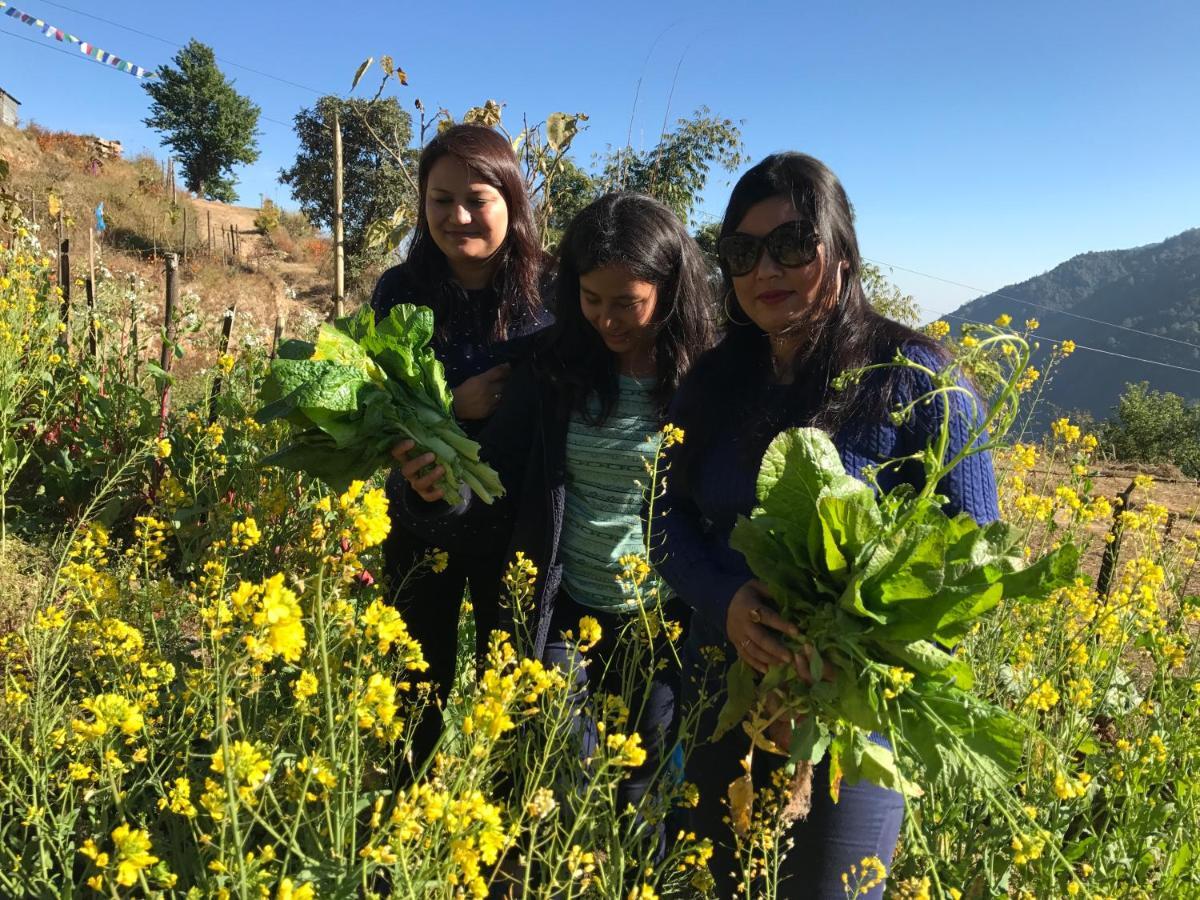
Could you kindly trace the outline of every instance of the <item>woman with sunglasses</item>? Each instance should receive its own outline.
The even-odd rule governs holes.
[[[883,369],[838,392],[831,381],[846,370],[891,360],[899,349],[911,359],[936,368],[944,362],[944,351],[926,337],[875,312],[864,296],[852,209],[840,182],[820,161],[799,153],[770,155],[746,173],[735,186],[722,223],[718,245],[729,330],[723,342],[699,361],[678,392],[668,418],[686,431],[686,441],[673,453],[656,553],[658,570],[695,613],[685,650],[684,702],[722,691],[727,663],[712,666],[710,646],[722,649],[726,662],[736,655],[761,674],[774,664],[797,665],[798,628],[779,617],[763,584],[755,580],[743,557],[728,545],[734,521],[754,508],[757,469],[768,442],[780,431],[793,426],[817,426],[831,434],[848,472],[860,478],[865,467],[906,456],[926,447],[939,426],[935,405],[922,406],[915,420],[896,426],[888,416],[900,400],[923,393],[932,386],[902,369]],[[843,899],[842,874],[864,857],[876,856],[889,866],[905,811],[901,795],[865,782],[841,786],[839,803],[830,801],[827,762],[814,771],[811,813],[784,835],[779,897]],[[702,740],[716,722],[714,708],[687,763],[688,778],[702,788],[693,830],[713,840],[716,851],[710,866],[722,896],[734,896],[736,858],[725,799],[727,786],[740,775],[748,739],[736,728],[714,743]],[[939,490],[949,499],[947,513],[964,510],[983,523],[998,517],[995,482],[989,458],[977,454],[956,468]],[[955,454],[969,440],[970,406],[955,394],[949,454]],[[880,490],[921,481],[921,467],[908,463],[883,469],[878,478]],[[753,783],[762,787],[787,759],[756,753]],[[867,896],[882,896],[882,883]]]
[[[508,141],[492,129],[477,125],[459,125],[442,132],[423,149],[418,166],[419,211],[405,262],[382,273],[370,302],[379,318],[400,302],[431,307],[435,321],[434,348],[453,394],[454,414],[468,435],[477,437],[503,397],[512,364],[522,356],[529,337],[550,321],[540,299],[540,283],[546,264],[517,158]],[[470,587],[476,628],[476,656],[481,659],[498,618],[498,588],[503,566],[502,553],[481,551],[471,543],[449,556],[445,567],[428,565],[434,547],[420,534],[407,529],[399,507],[404,478],[395,470],[387,483],[394,524],[384,545],[385,571],[391,583],[393,601],[400,608],[411,634],[422,646],[438,701],[444,704],[454,680],[458,648],[458,626],[464,589]],[[441,710],[431,702],[414,729],[408,748],[417,767],[430,755],[441,732]]]

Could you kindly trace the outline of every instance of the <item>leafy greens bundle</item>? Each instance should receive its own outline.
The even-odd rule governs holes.
[[[829,757],[831,793],[836,801],[841,782],[867,781],[918,796],[921,783],[969,780],[1002,788],[1019,768],[1029,725],[975,692],[969,660],[954,650],[975,625],[1001,602],[1038,602],[1074,578],[1079,552],[1068,543],[1027,566],[1018,531],[1000,521],[980,527],[968,514],[946,515],[934,488],[965,453],[943,466],[947,432],[945,421],[940,438],[922,456],[932,482],[919,492],[906,485],[882,495],[846,473],[834,444],[824,432],[809,428],[790,429],[776,437],[764,455],[756,485],[758,507],[737,522],[730,541],[769,590],[782,617],[798,626],[802,636],[792,647],[808,656],[805,676],[792,665],[775,665],[761,679],[741,660],[729,670],[727,700],[719,718],[718,735],[741,723],[755,746],[788,756],[793,772],[792,797],[785,815],[807,815],[812,766]],[[736,827],[754,800],[749,773],[729,786]],[[963,389],[934,372],[940,387],[930,397]],[[870,737],[883,736],[892,749]]]
[[[446,384],[443,368],[428,345],[434,332],[433,314],[428,308],[400,303],[378,325],[370,307],[319,329],[316,344],[292,339],[282,344],[261,392],[266,405],[255,415],[260,424],[283,418],[299,429],[287,445],[264,460],[266,464],[307,472],[340,491],[356,479],[365,480],[392,460],[391,448],[406,437],[415,440],[417,452],[433,452],[446,473],[438,484],[448,498],[456,498],[463,482],[487,504],[504,493],[496,472],[479,458],[479,445],[465,435],[452,414],[452,395]]]

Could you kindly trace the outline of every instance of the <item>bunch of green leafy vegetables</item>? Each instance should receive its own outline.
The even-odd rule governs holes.
[[[416,452],[433,452],[445,473],[438,483],[448,498],[458,497],[463,482],[487,504],[505,492],[495,471],[479,459],[479,444],[467,437],[453,417],[452,400],[441,365],[429,345],[435,327],[430,309],[401,303],[377,324],[370,308],[320,328],[315,343],[293,340],[283,342],[262,389],[263,406],[255,415],[260,424],[283,418],[298,428],[288,444],[265,459],[263,463],[306,472],[343,491],[352,480],[365,480],[392,461],[391,449],[407,437],[416,442]]]
[[[796,666],[774,665],[761,679],[741,660],[730,669],[727,700],[717,730],[722,733],[742,722],[756,745],[788,754],[791,762],[808,770],[828,755],[831,791],[836,799],[840,783],[866,780],[911,794],[921,794],[920,782],[967,778],[977,783],[1008,784],[1021,763],[1027,726],[1007,711],[973,692],[972,667],[955,649],[977,622],[1002,602],[1039,602],[1075,576],[1079,553],[1068,544],[1027,565],[1018,531],[1000,521],[980,526],[968,514],[946,515],[936,494],[903,486],[883,495],[846,473],[832,440],[818,429],[798,428],[779,434],[765,453],[757,481],[758,508],[736,524],[730,541],[769,590],[782,616],[803,632],[794,647],[807,655],[808,667],[803,676]],[[772,741],[781,726],[790,729],[790,741]],[[872,733],[886,738],[892,749],[870,739]]]

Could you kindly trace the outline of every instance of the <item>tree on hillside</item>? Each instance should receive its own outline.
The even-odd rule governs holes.
[[[688,118],[679,118],[674,129],[664,134],[656,146],[642,153],[628,146],[610,151],[605,159],[600,180],[607,190],[627,189],[648,194],[669,205],[686,225],[706,185],[713,165],[732,172],[745,161],[739,123],[713,115],[707,107],[702,106]]]
[[[280,171],[280,180],[291,187],[292,195],[310,221],[331,229],[334,218],[333,169],[333,119],[337,111],[342,133],[345,246],[349,266],[355,270],[369,255],[367,232],[371,223],[406,215],[409,223],[415,221],[416,194],[411,180],[416,170],[418,152],[408,147],[412,139],[412,118],[393,97],[370,100],[326,96],[296,115],[293,125],[301,146],[293,166]]]
[[[175,67],[164,66],[157,77],[143,85],[153,101],[145,124],[165,135],[163,143],[171,148],[180,162],[186,187],[197,195],[225,202],[237,200],[232,172],[234,165],[254,163],[258,158],[257,129],[260,110],[250,99],[237,93],[216,64],[213,49],[193,39],[174,58]]]
[[[1119,460],[1152,463],[1170,462],[1192,477],[1200,477],[1200,401],[1189,401],[1173,392],[1152,390],[1146,382],[1129,385],[1119,399],[1112,417],[1100,425],[1099,438]]]

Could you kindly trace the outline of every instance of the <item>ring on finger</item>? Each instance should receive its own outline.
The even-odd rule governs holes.
[[[500,392],[496,392],[494,393],[493,394],[493,399],[498,400],[502,397]]]
[[[749,611],[749,617],[752,622],[759,625],[762,621],[761,608],[755,607]]]

